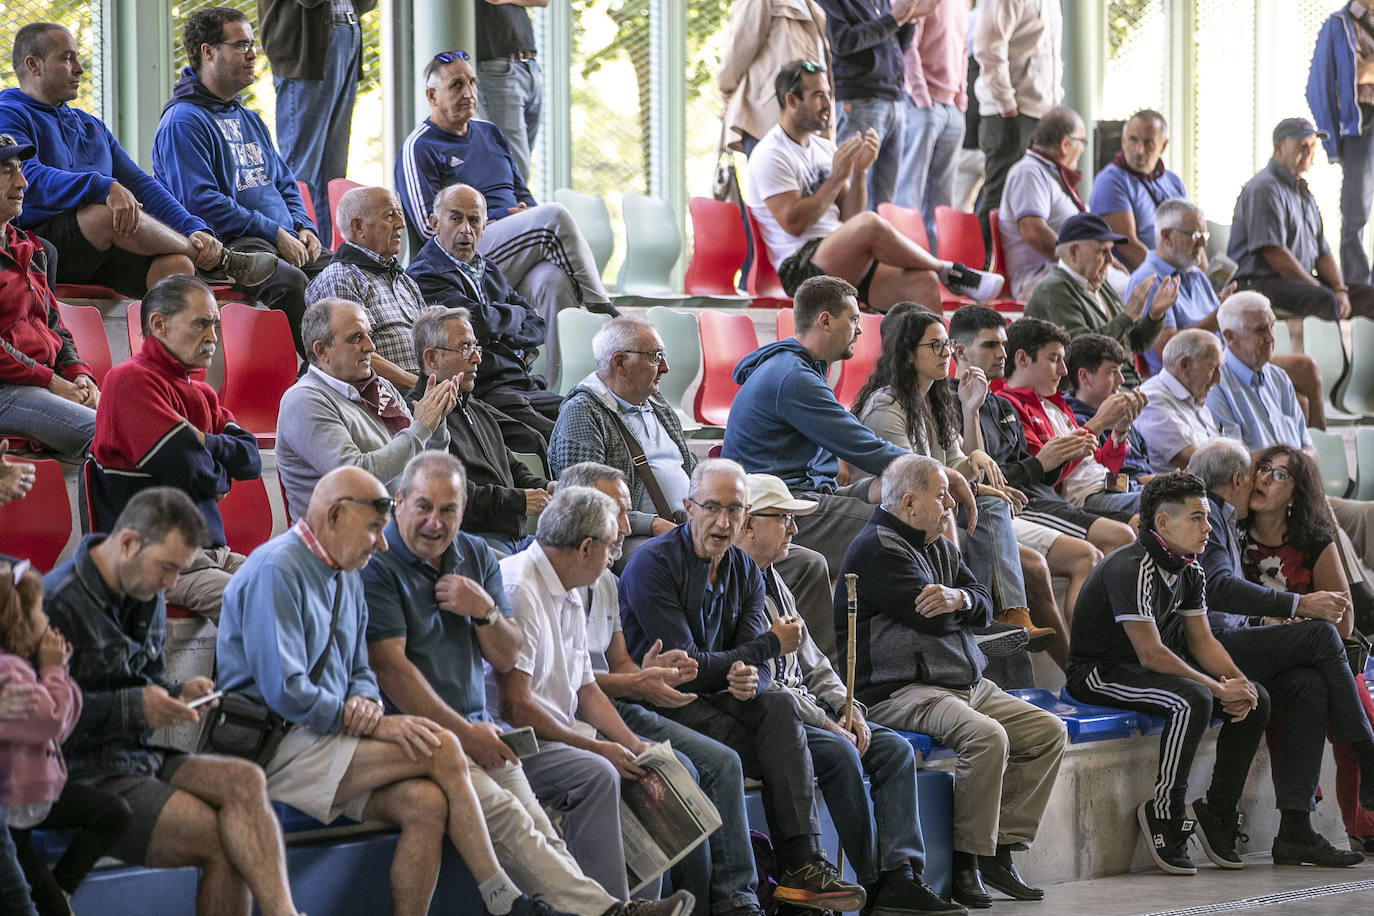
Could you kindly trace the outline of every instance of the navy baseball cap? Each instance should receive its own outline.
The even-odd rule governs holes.
[[[0,161],[11,158],[17,157],[22,161],[33,157],[36,152],[35,147],[29,144],[22,144],[9,134],[0,133]]]
[[[1277,143],[1289,138],[1303,139],[1314,135],[1323,140],[1328,139],[1329,135],[1326,131],[1319,130],[1312,122],[1304,118],[1290,118],[1280,121],[1273,131],[1273,142]]]
[[[1080,213],[1068,218],[1061,227],[1057,240],[1057,245],[1086,240],[1124,243],[1128,241],[1126,237],[1120,235],[1113,230],[1102,217],[1093,213]]]

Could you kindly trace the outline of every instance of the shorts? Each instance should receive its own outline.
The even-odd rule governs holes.
[[[811,262],[811,258],[824,239],[818,237],[806,241],[801,248],[778,265],[777,272],[784,291],[790,296],[795,295],[795,291],[805,280],[825,274],[823,270]],[[868,303],[870,286],[879,264],[875,259],[856,286],[857,294],[856,298],[861,303]]]
[[[370,791],[336,803],[338,788],[351,763],[361,738],[342,733],[322,734],[298,725],[292,727],[265,768],[268,794],[273,801],[284,803],[326,825],[344,815],[357,823],[363,821],[363,810],[370,798]]]
[[[1025,508],[1013,519],[1035,522],[1060,534],[1064,534],[1086,540],[1088,531],[1100,516],[1091,512],[1076,507],[1064,500],[1037,497],[1030,499]]]
[[[169,783],[177,771],[191,755],[169,751],[162,754],[162,762],[156,774],[135,773],[119,770],[95,768],[82,770],[78,782],[114,795],[126,802],[131,810],[127,828],[109,851],[110,855],[130,865],[145,865],[147,853],[156,824],[165,805],[177,789]]]
[[[1032,549],[1043,556],[1047,556],[1054,543],[1064,534],[1037,522],[1025,519],[1018,515],[1012,517],[1012,526],[1015,538],[1019,545]]]
[[[79,227],[76,209],[60,212],[32,229],[35,234],[52,243],[58,251],[56,275],[58,282],[72,284],[92,284],[110,287],[121,294],[134,298],[141,298],[147,291],[147,274],[154,257],[129,252],[114,245],[106,251],[99,251],[87,240]]]

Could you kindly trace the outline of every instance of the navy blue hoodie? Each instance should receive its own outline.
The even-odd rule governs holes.
[[[24,163],[23,172],[29,183],[22,214],[14,221],[19,228],[30,229],[63,212],[106,202],[111,184],[117,179],[143,206],[145,212],[183,235],[210,228],[205,222],[187,212],[159,181],[142,171],[98,118],[64,103],[55,107],[30,97],[15,87],[0,91],[0,133],[10,134],[22,145],[33,144],[38,154]]]
[[[168,103],[155,135],[152,154],[154,174],[191,213],[203,219],[218,236],[227,240],[253,235],[275,245],[280,227],[294,235],[300,228],[316,228],[305,211],[292,170],[280,156],[260,115],[243,107],[238,97],[226,102],[210,92],[189,67],[185,67]]]
[[[792,490],[815,491],[834,487],[840,458],[870,474],[881,474],[890,462],[908,452],[879,438],[839,404],[826,380],[827,364],[813,357],[794,337],[764,345],[740,361],[734,369],[733,380],[742,386],[731,406],[721,455],[741,463],[748,473],[767,473],[780,477]]]

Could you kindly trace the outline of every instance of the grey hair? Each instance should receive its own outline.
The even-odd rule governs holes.
[[[392,193],[385,188],[380,186],[368,186],[350,189],[340,199],[334,221],[334,225],[347,241],[352,241],[352,233],[351,224],[352,220],[365,218],[368,212],[368,192],[378,190]]]
[[[935,459],[925,455],[911,454],[898,457],[889,464],[882,474],[881,498],[883,507],[893,507],[899,504],[905,493],[923,491],[929,487],[934,475],[942,469],[943,465]]]
[[[688,497],[692,499],[696,496],[705,477],[711,474],[722,474],[735,477],[743,490],[747,493],[747,477],[744,468],[738,463],[732,460],[723,458],[707,458],[697,464],[691,475],[689,482]]]
[[[301,330],[302,344],[311,365],[318,365],[318,360],[314,348],[315,342],[322,342],[326,347],[334,344],[332,321],[335,309],[340,306],[348,306],[365,311],[362,305],[356,301],[335,297],[326,297],[311,304],[302,315]]]
[[[641,334],[647,331],[654,331],[653,325],[646,320],[638,317],[622,315],[612,319],[600,328],[592,339],[592,350],[595,363],[599,372],[604,372],[608,370],[615,355],[635,346]]]
[[[448,322],[460,319],[471,324],[471,312],[465,307],[450,307],[431,305],[422,310],[412,328],[414,352],[417,366],[424,367],[424,352],[429,349],[444,347],[448,341]]]
[[[1259,292],[1248,290],[1232,294],[1218,309],[1216,317],[1219,330],[1231,332],[1237,334],[1243,332],[1246,316],[1268,311],[1272,316],[1271,300]]]
[[[1206,351],[1210,349],[1220,350],[1220,343],[1214,333],[1196,328],[1191,328],[1179,332],[1169,340],[1165,346],[1162,356],[1164,367],[1171,372],[1179,367],[1184,359],[1196,360]]]
[[[441,207],[442,200],[449,192],[465,188],[475,193],[479,201],[484,223],[485,223],[487,210],[486,197],[478,188],[462,183],[456,183],[440,189],[435,194],[431,207],[431,213],[437,214]]]
[[[555,550],[570,550],[578,548],[586,539],[608,539],[616,534],[620,509],[609,496],[593,488],[580,486],[559,486],[547,506],[539,516],[535,538],[542,547]]]
[[[1190,214],[1194,215],[1205,226],[1203,212],[1200,206],[1183,198],[1170,198],[1161,203],[1155,211],[1155,226],[1157,232],[1165,229],[1172,230],[1178,230],[1182,223],[1184,216]]]
[[[559,487],[588,487],[595,488],[601,481],[610,480],[628,484],[626,475],[619,469],[594,461],[584,461],[565,468],[558,477]]]
[[[429,449],[421,452],[410,459],[405,466],[395,489],[397,496],[402,497],[411,490],[417,477],[422,475],[426,477],[458,477],[460,494],[466,492],[467,475],[464,466],[460,460],[447,451],[435,449]]]
[[[1248,471],[1252,456],[1241,442],[1227,437],[1218,437],[1197,446],[1190,459],[1186,470],[1201,479],[1210,491],[1229,485],[1236,474]]]

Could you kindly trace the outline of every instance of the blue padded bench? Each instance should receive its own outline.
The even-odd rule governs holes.
[[[920,755],[923,761],[946,759],[954,757],[954,753],[951,749],[936,741],[931,736],[921,733],[910,732],[894,729],[897,734],[907,740]]]
[[[1064,692],[1058,698],[1043,688],[1012,689],[1007,692],[1022,700],[1054,714],[1063,720],[1071,743],[1080,743],[1128,737],[1138,728],[1138,715],[1131,711],[1080,703]]]

